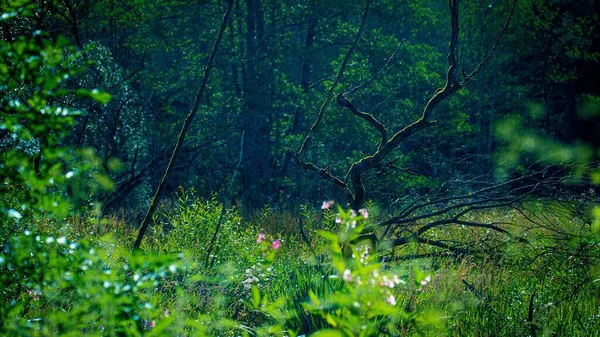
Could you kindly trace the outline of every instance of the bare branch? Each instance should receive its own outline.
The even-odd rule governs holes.
[[[540,193],[542,188],[547,189],[560,183],[559,173],[564,171],[560,170],[551,175],[545,173],[552,165],[544,168],[542,171],[537,171],[530,174],[494,184],[488,184],[473,192],[465,192],[464,194],[447,196],[436,198],[421,202],[422,198],[413,199],[397,216],[377,225],[380,226],[386,226],[394,223],[398,224],[416,221],[432,216],[437,216],[446,213],[451,210],[489,203],[493,205],[499,206],[498,202],[502,203],[512,201],[514,206],[519,200],[532,193]],[[412,215],[431,206],[446,207],[437,211],[423,214],[409,218]],[[469,186],[487,184],[476,180],[459,181],[459,183]],[[511,189],[509,195],[506,194],[506,187],[520,185]],[[489,174],[484,176],[488,180],[490,179]],[[526,181],[530,181],[532,183],[522,184]],[[494,206],[485,206],[488,208]],[[454,188],[450,186],[447,188]]]
[[[474,192],[464,195],[447,197],[439,199],[434,199],[424,203],[416,204],[419,199],[417,199],[412,202],[405,209],[400,212],[399,218],[404,218],[412,214],[416,211],[423,208],[436,204],[443,204],[448,202],[457,201],[463,199],[474,198],[482,194],[494,191],[506,186],[512,185],[527,178],[527,177],[531,178],[531,176],[524,177],[520,177],[510,180],[482,188]]]
[[[362,176],[366,171],[378,166],[382,162],[386,155],[392,151],[404,140],[413,135],[417,132],[433,124],[429,119],[435,107],[448,97],[460,89],[461,86],[456,77],[457,59],[457,50],[459,30],[458,19],[458,0],[450,0],[451,24],[451,31],[450,50],[448,56],[449,67],[447,74],[446,82],[443,88],[437,90],[427,103],[421,117],[416,121],[395,133],[387,142],[383,143],[373,155],[362,158],[351,165],[347,175],[351,180],[354,192],[354,201],[352,207],[357,208],[361,206],[364,201],[365,195],[365,188],[362,181]]]
[[[495,231],[506,235],[511,238],[523,243],[528,243],[528,240],[523,238],[514,236],[512,233],[498,226],[499,225],[505,225],[509,223],[498,222],[494,223],[482,223],[469,221],[459,220],[457,216],[452,219],[442,220],[435,221],[421,227],[416,231],[415,235],[420,235],[431,229],[438,227],[438,226],[454,224],[469,227],[483,228],[490,229]]]
[[[477,209],[491,208],[510,205],[515,199],[511,197],[503,197],[505,198],[476,200],[452,205],[435,211],[408,218],[394,217],[378,224],[375,226],[381,227],[388,226],[393,224],[397,225],[411,223],[421,220],[435,217],[437,216],[449,214],[450,211],[457,210],[461,210],[462,215]]]
[[[330,181],[334,183],[337,187],[341,189],[347,197],[352,195],[351,191],[346,183],[337,177],[333,175],[328,167],[324,168],[321,168],[310,162],[302,162],[302,166],[305,170],[309,170],[318,173],[322,178]]]
[[[367,80],[361,84],[353,87],[345,93],[344,92],[344,96],[348,96],[352,95],[356,91],[365,87],[375,80],[391,63],[397,52],[400,46],[400,44],[387,60],[383,67],[376,73]]]
[[[472,255],[477,252],[476,251],[469,249],[462,248],[453,246],[446,244],[442,241],[429,239],[418,237],[417,240],[418,243],[425,244],[437,247],[451,252],[457,255]]]
[[[503,27],[501,31],[497,36],[494,44],[486,56],[474,69],[471,73],[467,74],[463,73],[464,80],[462,84],[464,86],[468,85],[473,79],[476,75],[485,65],[490,59],[495,51],[501,40],[508,28],[511,20],[514,15],[517,3],[517,0],[514,0],[509,14]]]
[[[376,119],[373,115],[359,110],[340,92],[337,96],[337,102],[340,106],[344,107],[350,111],[355,115],[363,119],[373,126],[373,127],[379,131],[381,138],[380,147],[387,142],[387,131],[384,125]]]
[[[516,226],[512,221],[496,220],[492,222],[472,220],[471,214],[476,214],[480,211],[489,209],[506,210],[516,210],[515,214],[520,214],[524,220],[546,230],[555,231],[553,229],[533,219],[521,209],[527,202],[530,196],[535,195],[537,200],[548,198],[555,200],[560,185],[565,178],[563,169],[558,167],[554,170],[549,168],[556,165],[550,165],[527,175],[519,177],[506,181],[482,186],[481,177],[471,180],[468,186],[481,185],[476,191],[459,195],[441,196],[432,200],[411,201],[399,215],[379,223],[373,227],[378,228],[384,227],[381,247],[394,247],[413,242],[424,244],[447,250],[452,253],[471,254],[463,246],[464,242],[458,241],[454,243],[444,240],[431,240],[424,235],[428,232],[448,226],[456,225],[476,229],[486,229],[504,235],[513,240],[523,243],[530,243],[526,238],[514,234],[507,225]],[[496,237],[492,240],[485,240],[480,242],[482,249],[487,253],[493,253],[505,243]],[[538,210],[532,210],[527,212],[539,216],[545,212]],[[453,189],[457,187],[452,182],[446,189]],[[550,219],[542,219],[543,223],[551,223]],[[482,253],[478,250],[471,253]],[[561,233],[565,238],[567,233]]]
[[[215,243],[221,227],[227,208],[227,201],[231,196],[232,191],[234,182],[238,172],[239,172],[243,158],[244,141],[245,133],[246,132],[242,131],[240,142],[240,151],[237,164],[235,168],[228,187],[226,197],[223,202],[220,214],[219,219],[207,250],[204,266],[212,268],[214,264],[216,253],[213,255],[211,252]]]
[[[356,197],[349,188],[347,184],[339,178],[330,172],[329,168],[321,168],[312,163],[304,161],[303,156],[307,149],[310,142],[311,136],[314,131],[320,123],[323,118],[327,107],[333,96],[333,94],[339,83],[343,75],[348,62],[363,32],[367,16],[372,0],[367,0],[361,19],[360,25],[353,43],[346,53],[344,58],[341,64],[334,82],[330,88],[328,94],[319,111],[315,120],[304,139],[295,152],[296,163],[305,170],[309,170],[318,173],[321,177],[334,183],[337,187],[341,189],[350,202]]]
[[[450,85],[458,84],[458,81],[455,76],[455,72],[457,67],[458,39],[459,35],[459,0],[449,0],[449,7],[451,15],[451,33],[450,48],[448,56],[448,65],[449,67],[447,77],[446,85],[452,84]]]
[[[418,259],[431,258],[445,258],[455,256],[453,257],[461,256],[461,254],[456,254],[446,251],[438,250],[434,252],[421,253],[404,255],[398,256],[394,256],[393,259],[396,260],[400,260],[405,261]]]
[[[164,188],[164,184],[169,174],[173,168],[188,131],[196,114],[199,109],[201,100],[205,92],[216,55],[223,37],[224,32],[227,27],[233,6],[234,0],[229,0],[226,12],[222,19],[218,33],[210,54],[205,66],[203,78],[194,100],[193,106],[185,119],[170,160],[161,179],[154,195],[150,201],[149,207],[141,224],[133,249],[135,250],[139,249],[143,238],[152,218],[152,215],[158,204],[158,200],[160,197]]]
[[[307,169],[303,164],[302,155],[306,151],[311,135],[322,120],[327,107],[333,96],[333,94],[339,83],[343,75],[348,62],[361,37],[372,0],[367,0],[362,16],[360,25],[353,43],[347,51],[338,71],[338,73],[334,81],[329,90],[327,97],[321,106],[316,118],[303,141],[296,151],[296,159],[299,165]]]
[[[337,95],[337,103],[368,123],[380,133],[381,139],[376,151],[353,162],[343,180],[331,173],[328,168],[323,169],[311,163],[307,163],[302,158],[310,142],[311,135],[322,120],[327,106],[330,102],[334,92],[340,81],[349,58],[356,45],[364,27],[365,18],[370,4],[369,0],[364,11],[360,27],[354,42],[346,54],[333,84],[329,91],[326,99],[318,113],[315,121],[295,153],[297,163],[305,170],[310,170],[318,173],[325,179],[331,181],[342,190],[350,202],[352,209],[358,209],[362,206],[366,198],[366,191],[363,181],[365,173],[371,170],[382,167],[383,162],[389,153],[396,150],[403,141],[436,122],[431,120],[434,109],[442,102],[462,88],[468,82],[460,83],[459,78],[458,64],[459,24],[459,0],[449,0],[450,26],[451,31],[447,58],[448,66],[444,85],[436,90],[426,103],[421,115],[418,119],[399,130],[389,137],[388,132],[384,124],[375,118],[372,114],[361,111],[342,93]],[[466,196],[452,197],[441,201],[450,204],[437,211],[410,217],[414,213],[434,204],[429,202],[412,204],[398,216],[379,225],[386,227],[385,234],[389,232],[389,225],[406,223],[440,215],[447,215],[451,212],[468,212],[477,209],[501,205],[515,201],[515,198],[473,198],[479,194],[487,193],[487,189]],[[516,6],[516,0],[514,2],[509,17],[502,31],[497,38],[496,42],[486,57],[469,76],[474,76],[488,61],[508,27]],[[347,91],[348,96],[373,81],[391,62],[396,52],[395,51],[380,71],[363,83]],[[501,185],[490,188],[499,189]]]

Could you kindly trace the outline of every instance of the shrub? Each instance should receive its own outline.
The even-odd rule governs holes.
[[[88,98],[104,104],[111,98],[109,94],[96,90],[66,90],[66,83],[81,69],[76,63],[81,54],[62,37],[51,38],[47,33],[33,29],[32,18],[36,17],[37,5],[34,1],[7,1],[1,2],[3,29],[13,30],[22,34],[14,34],[14,39],[0,40],[0,219],[0,245],[4,245],[6,238],[22,232],[36,221],[30,221],[42,214],[60,218],[71,214],[74,205],[81,201],[85,203],[98,186],[111,187],[112,183],[96,167],[96,158],[93,151],[86,149],[75,149],[63,146],[62,140],[71,130],[75,117],[83,112],[69,107],[75,98]],[[89,182],[88,178],[93,178],[94,184]]]
[[[104,239],[93,244],[85,241],[73,242],[64,237],[56,238],[49,236],[45,237],[28,233],[13,238],[0,255],[0,284],[3,289],[0,318],[0,334],[14,336],[46,336],[50,335],[77,336],[83,334],[93,336],[123,336],[156,335],[169,325],[170,320],[157,305],[155,292],[162,280],[177,270],[176,260],[166,255],[149,257],[129,253],[109,239]]]

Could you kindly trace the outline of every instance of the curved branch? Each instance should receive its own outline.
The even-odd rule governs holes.
[[[345,93],[344,92],[344,96],[349,96],[358,90],[363,88],[370,84],[373,81],[390,65],[397,52],[400,47],[400,45],[399,45],[391,56],[389,57],[384,65],[377,73],[372,76],[367,80],[361,84],[351,88],[350,90]]]
[[[464,208],[459,214],[463,215],[474,210],[488,208],[507,206],[512,206],[520,201],[527,196],[540,190],[541,188],[553,186],[556,181],[551,177],[544,178],[546,180],[535,181],[536,176],[540,174],[539,171],[528,175],[523,176],[488,186],[483,187],[475,191],[464,194],[440,198],[417,203],[420,199],[418,198],[413,201],[402,210],[399,215],[377,224],[378,227],[384,227],[393,224],[400,224],[413,222],[424,219],[441,215],[446,214],[450,211]],[[532,179],[536,182],[511,189],[509,196],[501,189],[519,183],[528,179]],[[439,205],[444,207],[437,211],[411,216],[417,212],[434,205]]]
[[[384,125],[376,119],[373,115],[359,110],[346,98],[344,94],[340,93],[337,96],[337,103],[341,106],[347,109],[355,115],[361,118],[366,121],[379,131],[381,138],[380,147],[387,142],[387,131]]]
[[[456,75],[457,61],[457,52],[459,29],[458,18],[459,20],[458,0],[450,0],[451,24],[451,31],[450,50],[448,54],[448,61],[449,65],[447,73],[446,82],[443,88],[438,89],[428,101],[424,109],[421,117],[416,121],[395,133],[388,141],[382,144],[374,154],[363,158],[352,164],[347,174],[350,178],[354,189],[355,201],[352,208],[359,208],[364,201],[365,195],[365,188],[362,181],[362,176],[366,171],[378,166],[382,162],[386,155],[396,148],[403,141],[417,132],[433,124],[433,122],[429,120],[434,109],[443,101],[462,87],[458,81]]]
[[[512,197],[503,197],[505,198],[485,199],[461,203],[448,206],[439,210],[407,218],[395,217],[382,222],[376,225],[378,227],[388,226],[394,224],[398,225],[399,224],[412,223],[421,220],[447,214],[451,211],[463,208],[467,208],[459,213],[459,214],[463,215],[471,211],[478,209],[508,206],[516,200]]]
[[[305,170],[309,170],[318,173],[322,178],[330,181],[334,183],[337,187],[341,189],[348,198],[349,202],[352,202],[352,193],[347,184],[343,181],[331,173],[329,167],[321,168],[317,166],[311,162],[303,162],[302,166]]]
[[[302,142],[295,152],[296,163],[305,170],[309,170],[320,174],[323,178],[333,182],[337,186],[341,189],[351,204],[355,201],[355,194],[349,189],[348,185],[339,178],[330,172],[328,168],[320,168],[309,162],[304,161],[303,156],[307,149],[310,142],[311,136],[314,131],[323,119],[327,107],[333,96],[334,91],[337,87],[343,75],[348,62],[361,37],[372,0],[367,0],[361,19],[361,22],[355,38],[351,46],[346,53],[338,71],[338,73],[332,85],[329,90],[327,97],[321,106],[316,118]]]
[[[461,248],[448,245],[442,242],[443,241],[434,240],[418,237],[417,240],[418,243],[426,244],[432,246],[438,247],[451,252],[458,255],[471,255],[477,252],[477,251],[469,249]]]
[[[467,74],[463,73],[464,80],[462,84],[464,86],[468,85],[472,80],[473,78],[490,59],[495,51],[501,40],[508,28],[511,20],[514,15],[517,3],[517,0],[514,0],[508,16],[504,26],[501,31],[497,36],[494,44],[486,56],[475,68],[471,73]]]
[[[338,71],[338,73],[332,85],[329,90],[328,95],[326,99],[321,106],[316,118],[303,141],[296,151],[296,160],[301,167],[304,162],[303,162],[301,157],[306,150],[311,135],[320,123],[324,115],[327,106],[333,97],[333,92],[337,87],[343,75],[348,62],[362,34],[370,6],[372,0],[367,0],[362,16],[360,26],[353,43],[352,44],[346,53]]]
[[[505,224],[500,222],[494,223],[481,223],[469,221],[460,220],[456,219],[449,219],[447,220],[443,220],[435,221],[419,228],[415,234],[420,235],[429,230],[439,226],[450,224],[454,224],[469,227],[483,228],[490,229],[495,231],[506,235],[510,238],[522,243],[529,243],[529,241],[523,238],[514,235],[510,232],[496,225]]]

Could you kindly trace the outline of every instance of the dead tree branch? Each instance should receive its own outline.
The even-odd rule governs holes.
[[[506,238],[527,244],[528,240],[515,234],[505,227],[513,224],[509,221],[476,221],[472,220],[479,211],[488,209],[507,210],[516,210],[523,215],[522,205],[533,196],[538,197],[554,193],[564,181],[564,170],[556,170],[551,176],[543,170],[506,181],[495,183],[490,183],[472,192],[467,191],[460,194],[429,199],[419,198],[411,202],[395,216],[375,224],[374,231],[378,228],[384,229],[380,246],[391,248],[414,242],[448,250],[455,253],[464,249],[460,246],[444,243],[443,248],[440,243],[425,237],[429,232],[449,226],[460,226],[466,228],[477,228],[486,229],[502,235]],[[446,188],[453,189],[457,186],[451,185]]]
[[[435,124],[431,117],[436,107],[446,99],[471,82],[473,78],[490,59],[508,28],[516,7],[516,0],[514,1],[504,27],[486,56],[470,74],[462,73],[463,78],[461,82],[458,62],[459,28],[459,0],[449,0],[449,10],[451,18],[450,28],[451,32],[447,57],[448,63],[445,84],[432,95],[427,102],[419,119],[397,131],[390,138],[387,127],[372,114],[361,111],[342,93],[337,94],[337,103],[354,115],[364,120],[380,134],[380,141],[376,151],[355,161],[349,168],[343,180],[329,171],[327,168],[323,169],[312,163],[303,161],[303,156],[307,150],[313,131],[322,120],[327,105],[330,101],[343,73],[347,60],[354,49],[362,31],[370,1],[366,6],[360,28],[353,44],[349,49],[326,99],[321,108],[314,123],[296,152],[296,162],[305,170],[309,170],[319,173],[323,178],[332,182],[344,193],[353,209],[357,209],[361,207],[366,199],[366,189],[363,181],[365,173],[382,166],[386,156],[398,148],[403,141],[429,126]],[[364,83],[348,91],[348,95],[367,84],[379,75],[380,71]],[[390,63],[395,53],[387,60],[384,70]]]
[[[165,182],[173,168],[183,144],[187,133],[199,109],[201,100],[205,92],[216,55],[223,37],[224,32],[227,27],[233,6],[234,0],[229,0],[227,9],[221,22],[219,30],[214,44],[205,66],[204,73],[201,84],[197,92],[192,108],[186,117],[178,138],[170,160],[161,179],[154,195],[150,201],[150,205],[142,222],[136,239],[134,245],[134,250],[139,249],[145,233],[150,223],[153,214],[158,204],[158,200],[160,197],[164,188]]]
[[[231,197],[234,182],[237,175],[240,169],[243,158],[244,141],[245,133],[242,131],[240,143],[240,151],[238,161],[231,178],[227,191],[226,196],[223,201],[221,210],[216,228],[214,233],[212,237],[206,254],[204,267],[213,267],[216,254],[210,255],[217,239],[227,208],[227,202]]]
[[[332,173],[331,173],[329,168],[321,168],[310,162],[305,161],[303,157],[310,143],[312,134],[316,129],[322,120],[324,116],[327,107],[334,95],[335,90],[340,82],[348,62],[354,51],[361,37],[372,0],[367,0],[361,19],[361,22],[354,41],[346,53],[338,71],[337,75],[329,90],[328,94],[319,111],[315,120],[304,139],[295,152],[296,163],[306,171],[310,170],[319,174],[322,178],[330,181],[334,183],[334,185],[341,189],[349,200],[353,199],[352,193],[346,183]]]
[[[463,76],[463,85],[468,85],[479,71],[484,67],[493,55],[502,38],[507,30],[510,24],[511,20],[514,15],[517,3],[517,0],[514,0],[510,9],[510,12],[506,20],[505,24],[500,32],[497,36],[494,45],[490,49],[488,53],[484,59],[477,65],[471,73],[467,74],[462,70]]]

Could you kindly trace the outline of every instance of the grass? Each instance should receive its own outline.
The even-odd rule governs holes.
[[[190,195],[182,197],[164,210],[143,247],[143,256],[127,254],[135,235],[130,226],[114,217],[99,222],[90,217],[71,218],[65,222],[40,220],[39,232],[57,238],[64,235],[73,242],[90,241],[89,247],[102,252],[94,266],[82,274],[80,282],[59,283],[62,270],[79,270],[90,252],[82,251],[83,257],[74,257],[61,251],[60,245],[53,248],[36,248],[41,257],[32,273],[48,267],[52,257],[56,259],[45,279],[37,281],[26,274],[4,292],[2,304],[11,314],[3,314],[2,331],[19,331],[20,336],[40,336],[84,331],[88,335],[116,336],[119,324],[124,324],[132,335],[162,335],[185,336],[290,335],[294,332],[307,335],[330,327],[335,320],[368,319],[381,330],[376,335],[503,336],[597,336],[600,323],[600,280],[598,236],[589,232],[587,225],[560,208],[554,213],[543,213],[545,226],[526,226],[525,217],[538,216],[533,214],[487,212],[478,214],[479,220],[509,216],[513,223],[512,231],[528,238],[529,245],[507,241],[502,255],[389,261],[377,270],[399,276],[403,283],[392,288],[397,305],[381,307],[385,315],[363,316],[344,304],[348,299],[359,298],[360,288],[341,279],[339,267],[334,268],[335,247],[321,249],[327,241],[315,234],[317,229],[332,228],[333,219],[330,214],[305,209],[302,218],[283,212],[266,209],[243,217],[234,209],[228,210],[216,247],[215,265],[211,270],[204,267],[208,233],[214,230],[221,206],[214,200],[199,200]],[[159,275],[150,282],[128,295],[114,294],[90,297],[88,293],[98,291],[107,269],[127,266],[124,276],[112,277],[111,283],[124,285],[137,275]],[[460,237],[464,240],[478,240],[489,234],[449,227],[435,234],[446,237]],[[1,267],[5,269],[7,260],[23,263],[28,259],[4,253]],[[333,305],[319,311],[308,306],[315,298]],[[271,242],[279,238],[282,244],[270,262]],[[397,249],[396,254],[413,253],[422,248],[408,246]],[[307,244],[297,230],[301,220],[310,240]],[[115,317],[111,312],[126,305],[132,312]],[[113,321],[110,332],[96,323]],[[32,288],[40,292],[39,300],[28,295]],[[258,232],[267,235],[262,245],[257,243]],[[8,275],[3,275],[3,283],[16,281]],[[101,234],[112,233],[114,239],[101,239]],[[170,271],[170,265],[177,265],[177,272]],[[422,285],[426,274],[432,279]],[[73,321],[70,314],[80,315]]]

